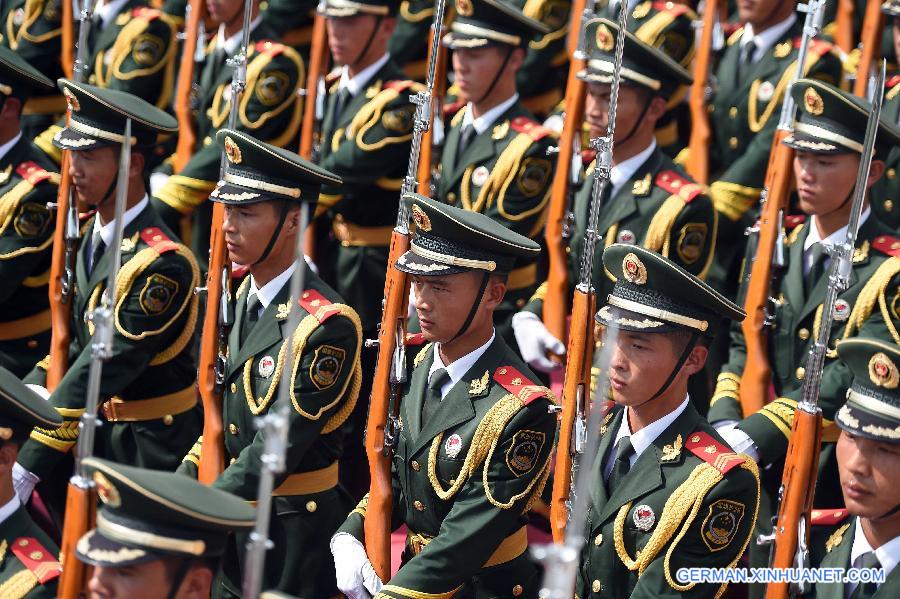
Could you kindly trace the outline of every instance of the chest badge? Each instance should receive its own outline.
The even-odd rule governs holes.
[[[260,376],[264,378],[269,378],[273,373],[275,369],[275,361],[272,356],[265,356],[261,358],[258,364],[258,371]]]
[[[775,86],[769,81],[765,81],[760,84],[758,89],[757,96],[760,101],[765,102],[769,102],[774,96],[775,90]]]
[[[490,173],[486,167],[482,165],[476,168],[473,173],[471,179],[473,184],[480,187],[484,185],[487,181]]]
[[[651,507],[645,504],[643,504],[634,509],[633,516],[633,521],[636,528],[645,532],[650,530],[653,526],[655,522],[655,514]]]
[[[850,315],[851,309],[850,303],[843,299],[837,299],[834,306],[834,320],[842,322],[848,320]]]
[[[447,438],[444,444],[444,450],[447,457],[453,459],[459,455],[462,449],[462,439],[458,434],[454,434]]]
[[[631,244],[635,244],[636,237],[634,233],[630,230],[625,229],[620,231],[617,235],[617,243]]]

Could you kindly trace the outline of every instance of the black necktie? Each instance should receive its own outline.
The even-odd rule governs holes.
[[[431,376],[426,393],[425,400],[423,404],[422,419],[423,426],[427,422],[429,417],[435,413],[441,402],[441,390],[444,385],[450,378],[447,370],[443,368],[438,368]]]
[[[102,256],[105,250],[106,245],[101,236],[97,235],[92,244],[92,249],[90,267],[89,273],[93,273],[93,272]]]
[[[868,599],[874,596],[877,590],[877,584],[873,582],[867,582],[859,584],[851,594],[849,599]],[[861,568],[881,569],[882,566],[874,552],[870,551],[859,556],[854,563],[854,567]]]
[[[607,483],[608,495],[612,496],[615,490],[620,484],[630,469],[630,458],[635,452],[629,437],[623,437],[618,442],[616,446],[616,456]]]
[[[331,127],[332,132],[336,130],[343,111],[350,99],[351,95],[349,88],[345,87],[339,90],[337,94],[334,110],[332,114]]]
[[[740,83],[741,79],[749,72],[749,69],[752,64],[757,45],[755,41],[751,40],[751,41],[741,46],[740,51],[740,55],[738,64],[735,70],[735,78],[737,83]]]
[[[245,319],[241,329],[241,344],[243,344],[257,322],[259,317],[259,308],[262,306],[257,293],[254,293],[248,298]]]
[[[822,277],[824,273],[824,267],[827,257],[823,242],[817,242],[812,247],[812,261],[810,269],[804,280],[804,291],[807,299],[818,282]]]
[[[458,166],[461,162],[461,158],[465,150],[470,143],[475,134],[474,125],[470,124],[463,127],[460,136],[457,148],[456,157],[456,163]]]

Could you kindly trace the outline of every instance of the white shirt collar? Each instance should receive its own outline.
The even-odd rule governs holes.
[[[21,130],[14,138],[4,144],[0,145],[0,160],[2,160],[15,144],[21,139],[22,135]]]
[[[520,94],[516,93],[513,96],[487,111],[477,118],[473,118],[473,108],[471,102],[467,105],[465,114],[463,115],[462,127],[469,125],[474,126],[476,134],[480,135],[485,131],[505,112],[517,102]]]
[[[450,379],[441,389],[441,395],[442,399],[447,395],[452,387],[467,373],[493,342],[495,338],[495,331],[492,329],[492,334],[489,340],[484,344],[478,348],[454,361],[449,365],[445,365],[440,356],[440,344],[436,343],[433,348],[434,358],[429,373],[428,378],[429,382],[434,372],[441,368],[446,369]]]
[[[92,232],[92,237],[94,240],[99,230],[100,236],[107,248],[111,245],[114,234],[115,219],[101,225],[99,215],[94,220]],[[131,208],[127,209],[123,216],[123,230],[148,206],[149,202],[148,196],[145,194],[141,200]]]
[[[889,576],[893,569],[897,566],[900,561],[900,536],[898,536],[874,550],[876,556],[884,571],[885,577]],[[857,516],[849,567],[852,567],[858,557],[865,553],[873,551],[871,545],[866,537],[858,517]]]
[[[832,233],[825,238],[821,238],[818,228],[816,215],[810,218],[809,230],[804,245],[804,252],[810,249],[815,243],[823,242],[828,245],[835,245],[845,240],[849,223],[838,230]],[[860,227],[865,223],[871,212],[871,207],[867,205],[861,215],[859,222]]]
[[[21,506],[21,502],[16,494],[14,494],[13,498],[8,502],[1,507],[0,508],[0,523],[4,522]]]
[[[690,399],[687,395],[680,405],[673,411],[643,428],[635,433],[631,433],[628,421],[629,407],[625,409],[622,420],[615,436],[612,447],[615,448],[621,438],[629,436],[634,452],[629,462],[632,466],[642,453],[647,449],[659,435],[667,429],[687,407]],[[615,459],[615,450],[613,450],[604,466],[604,476],[607,477]]]
[[[223,48],[226,54],[229,56],[233,55],[239,50],[242,39],[242,29],[240,29],[226,40],[225,35],[225,26],[223,22],[218,28],[216,46],[218,48]],[[251,21],[249,31],[252,33],[262,20],[261,14]]]
[[[261,311],[265,310],[272,302],[291,278],[296,268],[296,262],[293,262],[287,269],[264,285],[262,288],[258,288],[257,284],[252,274],[248,294],[248,300],[255,293],[260,301],[260,307]]]
[[[389,54],[385,53],[382,57],[370,65],[358,72],[355,76],[351,77],[349,73],[349,69],[345,64],[341,69],[341,77],[339,83],[339,89],[348,89],[353,97],[357,96],[363,88],[382,67],[387,63],[390,58]]]
[[[650,145],[638,154],[612,166],[610,170],[610,182],[612,185],[612,192],[610,197],[614,197],[624,185],[630,181],[638,170],[649,158],[655,150],[657,146],[656,140],[652,139]]]
[[[796,21],[796,14],[792,12],[788,18],[758,34],[754,33],[753,26],[749,23],[745,25],[743,33],[740,42],[741,47],[743,47],[752,40],[756,45],[756,49],[752,61],[756,62],[779,40],[789,31]]]
[[[112,0],[102,5],[102,0],[98,0],[95,6],[94,13],[98,15],[102,20],[102,27],[105,28],[109,25],[110,21],[121,12],[121,10],[128,1],[129,0]]]

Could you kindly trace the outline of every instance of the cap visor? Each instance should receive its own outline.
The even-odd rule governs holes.
[[[840,154],[854,152],[854,150],[837,145],[831,142],[806,136],[798,133],[792,133],[781,142],[786,146],[798,151],[803,151],[821,154]]]
[[[414,275],[425,276],[439,276],[456,274],[473,270],[465,267],[447,265],[415,254],[411,251],[407,251],[405,254],[401,255],[395,264],[395,268],[399,271]]]
[[[75,552],[78,559],[83,562],[90,565],[108,567],[121,567],[140,564],[160,559],[160,555],[149,552],[141,548],[131,547],[108,538],[95,529],[88,532],[78,541]]]
[[[853,401],[849,401],[837,411],[835,422],[839,428],[853,435],[881,442],[900,444],[900,427],[895,419],[871,412]]]
[[[685,329],[679,325],[656,319],[634,312],[607,305],[598,310],[594,320],[599,324],[606,326],[614,325],[621,330],[634,332],[661,333]]]
[[[114,145],[114,142],[99,139],[87,136],[84,134],[66,127],[57,132],[52,141],[53,145],[64,150],[81,151]]]
[[[224,182],[220,182],[210,194],[209,199],[214,202],[231,205],[250,204],[282,198],[282,196],[277,196],[265,193],[259,190],[254,190],[244,187]]]

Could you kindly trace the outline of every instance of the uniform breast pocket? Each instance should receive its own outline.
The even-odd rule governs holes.
[[[626,545],[630,544],[632,550],[641,550],[653,534],[657,524],[657,514],[662,510],[647,504],[638,504],[637,506],[633,506],[627,515],[626,522],[624,527],[631,542],[626,541]]]
[[[438,457],[435,467],[436,474],[441,482],[445,485],[450,485],[454,484],[459,476],[464,460],[460,458],[454,458]]]

